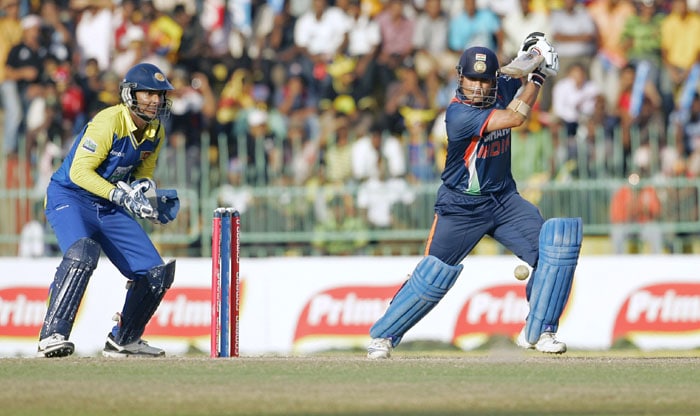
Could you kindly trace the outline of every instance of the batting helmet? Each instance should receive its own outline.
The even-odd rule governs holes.
[[[145,63],[141,63],[132,67],[126,74],[120,85],[120,95],[123,102],[140,117],[150,122],[152,118],[142,113],[138,108],[138,104],[135,93],[138,91],[162,91],[163,99],[157,110],[156,118],[168,118],[170,111],[171,101],[165,98],[165,92],[175,89],[174,88],[159,68],[153,64]]]
[[[489,107],[495,103],[497,91],[497,82],[499,66],[498,58],[494,52],[485,47],[475,46],[467,49],[463,52],[456,67],[459,76],[457,92],[458,98],[464,103],[476,107]],[[487,91],[479,86],[462,86],[463,78],[491,81],[491,86]]]

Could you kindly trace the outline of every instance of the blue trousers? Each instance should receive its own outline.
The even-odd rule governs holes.
[[[62,253],[80,238],[87,237],[99,242],[103,252],[124,276],[131,280],[138,280],[152,268],[163,264],[162,258],[141,225],[123,209],[106,200],[90,199],[72,190],[58,186],[52,182],[47,191],[45,214],[56,235]]]
[[[426,255],[433,255],[447,264],[453,266],[461,263],[486,234],[492,237],[532,267],[536,267],[539,250],[539,234],[544,220],[537,207],[523,198],[514,187],[502,193],[483,196],[471,196],[450,190],[443,185],[438,191],[435,207],[435,216],[426,247]]]

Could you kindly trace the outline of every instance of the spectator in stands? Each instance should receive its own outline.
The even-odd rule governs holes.
[[[373,94],[376,83],[376,65],[375,60],[382,40],[379,24],[362,11],[360,0],[349,0],[347,12],[350,20],[346,53],[355,63],[352,73],[352,82],[353,96],[360,109],[373,108],[377,106]]]
[[[134,26],[141,27],[144,34],[148,28],[147,25],[141,25],[142,14],[138,7],[138,0],[122,0],[120,5],[114,9],[113,18],[114,31],[113,52],[118,53],[122,52],[128,48],[129,44],[129,40],[125,37],[129,29]]]
[[[455,69],[447,62],[453,62],[457,59],[447,46],[447,34],[449,19],[442,9],[442,0],[426,0],[423,10],[416,16],[413,42],[415,65],[419,78],[424,81],[425,90],[430,100],[430,106],[437,109],[441,105],[436,102],[438,93],[442,85],[442,80],[447,73],[452,73]]]
[[[313,0],[311,9],[299,17],[295,24],[294,37],[294,42],[301,52],[300,59],[303,78],[308,84],[309,89],[317,96],[326,90],[331,80],[327,72],[327,66],[337,54],[341,53],[347,40],[347,33],[349,25],[348,16],[340,9],[334,6],[329,6],[327,0]]]
[[[283,9],[275,15],[272,29],[262,49],[261,55],[264,60],[268,60],[270,66],[280,66],[286,69],[296,62],[301,51],[295,42],[295,31],[297,16],[291,13],[290,7],[293,1],[284,1]]]
[[[3,0],[2,5],[2,16],[0,16],[0,101],[3,107],[3,155],[9,154],[15,151],[17,144],[17,133],[22,122],[22,118],[21,103],[17,89],[17,84],[15,80],[7,78],[5,69],[8,56],[12,48],[21,42],[23,30],[19,16],[19,0]]]
[[[245,183],[257,186],[268,185],[274,178],[274,166],[278,165],[277,161],[279,156],[275,144],[275,137],[270,130],[268,124],[268,115],[266,111],[261,109],[255,109],[248,112],[247,119],[247,131],[245,136],[235,142],[232,148],[229,148],[229,158],[233,159],[237,158],[243,162],[243,166],[245,178]]]
[[[77,14],[77,18],[75,30],[75,39],[77,50],[73,52],[77,54],[82,69],[87,59],[94,58],[97,60],[101,71],[105,71],[109,69],[111,64],[111,55],[114,33],[111,31],[113,18],[111,10],[112,4],[111,0],[71,0],[70,6]],[[145,10],[145,6],[141,9]]]
[[[695,92],[689,113],[678,111],[671,114],[672,129],[678,154],[688,158],[692,155],[700,155],[700,92]]]
[[[657,222],[662,212],[661,202],[654,186],[642,182],[647,180],[649,151],[645,151],[638,154],[636,162],[640,172],[629,175],[628,182],[615,192],[612,198],[610,206],[611,232],[611,237],[614,253],[619,254],[629,253],[627,246],[631,239],[637,238],[648,245],[648,250],[653,254],[660,254],[663,250],[663,234]]]
[[[403,178],[390,177],[388,170],[386,159],[380,158],[377,166],[378,171],[359,185],[357,199],[357,205],[364,220],[371,228],[378,229],[400,228],[399,219],[397,222],[397,217],[393,212],[396,204],[407,205],[413,204],[415,196],[411,190],[407,181]]]
[[[379,177],[379,161],[382,156],[383,126],[379,122],[374,122],[367,133],[361,136],[353,143],[352,150],[352,169],[353,177],[356,182],[361,183],[372,177]]]
[[[595,24],[587,8],[577,0],[563,0],[563,5],[561,9],[552,10],[550,17],[550,27],[553,44],[559,54],[560,68],[567,68],[574,63],[581,63],[587,71],[598,48],[598,32]],[[546,111],[551,110],[551,97],[553,84],[564,75],[560,73],[551,82],[545,83],[541,92],[541,108]]]
[[[123,78],[119,77],[114,71],[107,71],[100,74],[99,76],[102,89],[97,96],[97,100],[96,111],[119,103],[120,97],[119,90],[119,86]]]
[[[352,196],[347,194],[337,194],[331,198],[328,204],[328,217],[316,224],[314,228],[313,246],[319,254],[336,256],[347,255],[358,255],[368,242],[367,228],[357,212]]]
[[[619,83],[620,71],[626,63],[626,54],[620,39],[623,32],[625,23],[629,17],[635,15],[636,11],[630,0],[593,0],[588,7],[589,12],[595,23],[599,34],[599,45],[597,53],[591,63],[590,72],[590,78],[600,87],[609,109],[614,107],[619,93]]]
[[[396,79],[396,71],[413,52],[413,38],[415,30],[415,20],[404,13],[404,3],[399,0],[388,0],[383,10],[375,18],[380,30],[382,42],[377,57],[377,83],[378,89],[376,98],[381,109],[384,105],[386,97],[385,91],[388,85]]]
[[[144,60],[148,54],[146,36],[142,27],[135,25],[129,27],[121,40],[126,46],[123,50],[115,53],[110,68],[122,78],[130,68],[134,65]]]
[[[464,0],[464,8],[462,12],[450,19],[448,31],[448,47],[458,55],[465,49],[472,46],[482,46],[487,47],[492,50],[497,51],[497,55],[502,55],[503,45],[503,32],[500,21],[497,15],[488,8],[478,7],[476,0]]]
[[[548,14],[543,11],[533,10],[530,0],[519,0],[515,7],[505,13],[501,21],[501,25],[503,33],[503,47],[502,62],[509,62],[516,57],[523,39],[533,32],[541,32],[551,37],[550,22]]]
[[[340,115],[335,118],[334,127],[334,136],[327,139],[324,161],[326,168],[326,175],[329,183],[338,185],[349,184],[353,180],[352,169],[352,150],[355,137],[346,115]]]
[[[12,98],[3,104],[10,114],[21,113],[21,122],[14,131],[7,131],[9,135],[5,137],[5,147],[9,153],[15,153],[22,149],[29,152],[33,143],[20,143],[26,132],[26,113],[34,99],[43,97],[44,89],[42,82],[44,74],[44,62],[49,52],[40,43],[40,32],[42,21],[38,15],[27,15],[21,20],[22,32],[22,39],[20,43],[11,48],[6,62],[5,71],[6,82],[15,82],[16,95],[12,94],[5,98]],[[7,90],[11,90],[9,84]]]
[[[199,73],[191,74],[183,67],[177,67],[170,78],[174,89],[169,96],[172,101],[171,116],[167,123],[166,129],[170,134],[165,152],[165,156],[171,166],[176,166],[177,154],[184,155],[186,166],[185,172],[176,172],[185,176],[190,187],[196,189],[197,182],[200,178],[199,169],[201,158],[201,135],[206,131],[215,112],[215,99],[212,93],[206,75]]]
[[[623,149],[626,161],[631,155],[632,143],[632,135],[635,134],[637,145],[644,144],[648,145],[651,140],[657,149],[665,144],[665,120],[662,110],[662,100],[661,95],[654,82],[650,79],[644,79],[637,76],[638,70],[634,65],[627,65],[621,70],[620,81],[620,94],[616,108],[610,111],[619,118],[619,124]],[[624,173],[629,174],[625,163]]]
[[[690,100],[686,103],[682,103],[678,100],[678,96],[688,81],[695,86],[698,82],[697,78],[688,80],[690,75],[700,77],[700,66],[698,62],[698,51],[700,51],[700,15],[688,9],[687,0],[672,0],[670,13],[664,17],[661,26],[661,37],[662,69],[661,92],[664,98],[664,110],[667,115],[674,109],[687,112]]]
[[[182,29],[182,34],[176,60],[178,65],[187,69],[190,73],[203,72],[209,69],[208,59],[210,55],[206,38],[206,33],[198,18],[188,12],[186,8],[182,4],[175,6],[173,12],[173,18]]]
[[[176,64],[184,29],[170,14],[161,11],[154,7],[155,15],[147,31],[148,42],[151,46],[152,52],[166,59],[170,65]],[[180,11],[184,10],[184,5],[179,5]]]
[[[419,77],[417,73],[412,59],[407,59],[403,66],[396,71],[397,75],[397,80],[388,85],[386,91],[386,96],[384,108],[384,117],[387,122],[389,130],[394,130],[401,131],[405,130],[405,124],[404,117],[402,113],[402,109],[415,110],[422,110],[430,108],[430,101],[424,90]]]
[[[638,68],[642,65],[648,66],[643,70],[648,72],[646,76],[654,85],[658,89],[660,85],[661,55],[661,25],[663,18],[662,13],[657,13],[656,0],[637,0],[635,3],[638,13],[631,16],[626,20],[620,40],[621,45],[626,52],[625,56],[629,64],[633,65]]]
[[[252,95],[254,84],[252,73],[247,69],[243,68],[239,68],[231,72],[224,86],[219,92],[216,109],[215,124],[213,130],[216,137],[223,135],[230,147],[237,139],[236,135],[241,129],[236,127],[236,123],[244,109],[248,109],[252,107],[254,102]]]
[[[576,63],[565,69],[566,76],[557,81],[553,88],[552,105],[552,113],[555,118],[552,125],[553,143],[557,153],[556,160],[556,166],[565,166],[564,162],[577,160],[580,145],[585,146],[585,143],[580,143],[579,127],[584,120],[593,114],[596,106],[596,97],[602,94],[597,84],[588,79],[587,72],[583,65]]]
[[[65,62],[70,61],[72,55],[70,49],[73,44],[73,35],[71,31],[73,28],[69,26],[71,22],[65,21],[63,19],[64,14],[60,13],[60,9],[56,0],[43,0],[40,6],[40,15],[42,19],[42,43],[47,49],[49,54],[55,57],[61,62]]]
[[[433,142],[429,140],[429,136],[428,127],[435,116],[434,110],[406,110],[405,115],[407,151],[407,173],[406,178],[409,183],[430,183],[438,179],[438,172],[435,166],[435,151]]]
[[[293,64],[289,69],[280,88],[275,91],[275,95],[272,100],[274,107],[287,119],[290,124],[297,122],[302,123],[307,130],[310,137],[315,140],[318,139],[319,131],[319,116],[317,108],[318,97],[313,93],[302,75],[300,64]]]

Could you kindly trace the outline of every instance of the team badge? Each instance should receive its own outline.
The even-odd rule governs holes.
[[[486,70],[486,63],[481,61],[478,61],[474,63],[473,68],[475,72],[480,73],[484,73]]]
[[[97,145],[93,140],[88,137],[85,137],[82,142],[82,148],[92,153],[95,153],[97,146]]]
[[[138,158],[142,161],[148,158],[153,152],[151,151],[144,151],[140,152],[140,158]]]
[[[157,71],[154,75],[154,77],[157,81],[161,82],[165,81],[165,77],[162,73],[158,72]]]

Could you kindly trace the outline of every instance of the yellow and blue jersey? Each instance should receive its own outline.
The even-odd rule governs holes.
[[[154,120],[145,130],[142,140],[137,141],[133,134],[136,128],[126,104],[119,104],[100,111],[77,136],[68,153],[58,170],[52,175],[51,180],[54,184],[76,192],[82,196],[92,199],[100,198],[109,199],[110,192],[118,181],[128,182],[141,178],[152,178],[158,156],[165,141],[165,132],[158,120]]]

